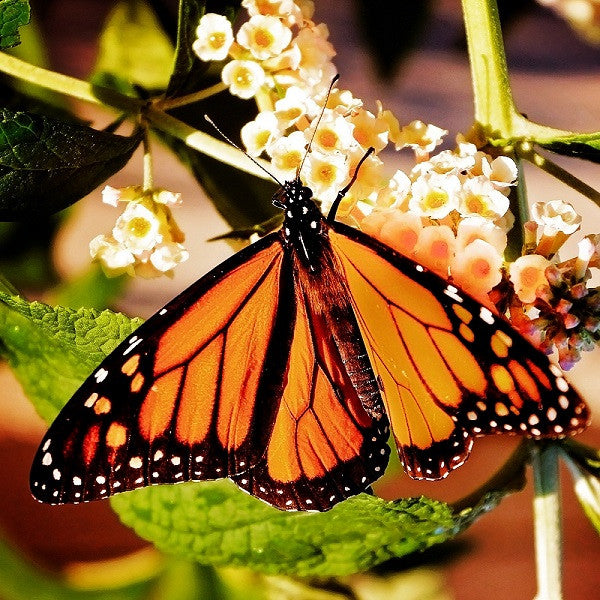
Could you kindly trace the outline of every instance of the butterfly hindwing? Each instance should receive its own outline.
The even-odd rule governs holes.
[[[587,407],[554,366],[503,319],[435,274],[357,230],[335,223],[330,233],[333,248],[342,266],[372,366],[380,380],[386,408],[402,462],[413,478],[439,479],[467,460],[474,437],[486,433],[523,433],[533,437],[558,437],[584,429],[589,417]]]
[[[246,470],[262,456],[278,411],[285,360],[291,340],[293,317],[288,290],[292,289],[291,274],[285,267],[285,256],[278,237],[273,234],[225,262],[178,296],[133,333],[94,371],[60,413],[42,442],[31,471],[31,490],[39,500],[56,503],[86,501],[155,483],[170,483],[194,479],[213,479]]]
[[[389,456],[389,426],[382,409],[377,384],[369,364],[352,309],[338,276],[332,269],[331,250],[323,245],[315,274],[311,275],[297,261],[294,266],[297,309],[293,337],[286,369],[286,381],[278,414],[263,460],[248,471],[235,476],[234,481],[254,495],[282,508],[308,510],[327,510],[342,500],[363,491],[384,472]],[[373,417],[362,407],[364,402],[371,406]]]

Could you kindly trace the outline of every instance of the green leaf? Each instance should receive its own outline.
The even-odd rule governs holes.
[[[103,83],[107,75],[121,81],[120,89],[130,87],[125,91],[132,91],[131,86],[137,85],[149,90],[164,90],[168,84],[173,64],[174,50],[168,36],[163,32],[153,11],[144,0],[122,0],[111,11],[104,26],[99,43],[99,52],[92,80],[96,83]]]
[[[132,583],[124,586],[113,587],[103,590],[82,590],[47,575],[26,562],[21,556],[7,546],[4,542],[0,541],[0,597],[5,600],[141,600],[148,597],[153,585],[152,579]]]
[[[559,154],[576,157],[596,163],[600,163],[600,132],[593,132],[595,133],[579,134],[543,139],[536,139],[532,141],[547,149]]]
[[[83,309],[75,310],[62,307],[53,308],[38,302],[28,302],[20,297],[0,292],[0,341],[3,352],[28,396],[41,416],[50,422],[66,402],[102,359],[107,355],[143,321],[106,310],[101,312],[93,309]]]
[[[98,264],[94,264],[85,271],[70,281],[64,282],[57,286],[49,295],[51,302],[62,306],[77,309],[83,307],[99,309],[107,308],[122,292],[128,280],[126,275],[115,277],[107,277]]]
[[[221,565],[241,565],[265,572],[324,576],[341,575],[365,570],[392,557],[399,557],[447,540],[454,535],[455,525],[450,508],[446,504],[425,498],[389,502],[364,494],[349,499],[326,513],[288,513],[277,510],[242,492],[229,480],[212,482],[191,483],[168,486],[155,486],[114,497],[111,504],[124,523],[132,527],[142,537],[149,540],[162,550],[206,564]]]
[[[209,69],[216,74],[220,73],[220,64],[216,65],[201,61],[193,52],[192,45],[196,37],[196,29],[202,16],[206,13],[211,12],[225,15],[233,22],[236,13],[240,6],[240,0],[180,0],[179,7],[178,30],[174,68],[167,89],[166,96],[171,98],[198,91],[207,85],[206,74]]]
[[[16,45],[20,42],[19,27],[28,25],[30,17],[30,8],[28,0],[0,0],[0,49],[5,49]]]
[[[41,115],[0,109],[0,220],[13,220],[28,219],[37,214],[47,214],[59,211],[84,196],[125,165],[142,139],[138,133],[128,137],[95,130],[86,126],[69,123]]]

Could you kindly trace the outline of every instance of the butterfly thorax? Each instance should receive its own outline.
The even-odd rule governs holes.
[[[322,214],[312,198],[312,189],[302,185],[301,180],[297,179],[285,182],[278,192],[273,196],[273,204],[284,211],[284,220],[281,232],[284,242],[296,251],[301,261],[311,270],[317,269],[320,259],[322,247],[322,236],[325,222]]]

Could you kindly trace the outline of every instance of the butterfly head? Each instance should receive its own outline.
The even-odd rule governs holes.
[[[301,180],[297,178],[291,181],[286,181],[273,197],[273,204],[277,207],[285,211],[284,220],[284,231],[299,231],[320,232],[321,228],[322,214],[313,199],[313,192],[309,187],[302,185]],[[286,238],[291,236],[286,233]]]

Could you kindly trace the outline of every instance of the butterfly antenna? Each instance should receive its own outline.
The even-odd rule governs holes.
[[[315,136],[318,129],[319,124],[324,114],[329,97],[331,93],[332,89],[335,84],[339,79],[339,74],[336,74],[332,80],[328,89],[322,109],[317,121],[304,156],[301,163],[297,169],[296,178],[299,179],[300,173],[306,159],[311,150],[311,147]]]
[[[374,153],[375,149],[371,146],[360,160],[355,169],[351,179],[347,185],[338,192],[337,196],[332,205],[327,217],[327,222],[333,222],[342,199],[352,186],[357,178],[360,167],[369,156]]]
[[[235,148],[241,152],[280,186],[283,187],[283,183],[278,179],[269,171],[264,167],[255,159],[239,146],[230,139],[214,122],[206,113],[204,117],[207,122],[219,133],[222,138]]]

